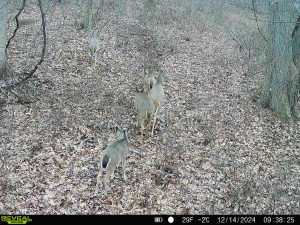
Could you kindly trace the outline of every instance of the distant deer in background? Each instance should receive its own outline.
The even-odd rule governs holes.
[[[88,33],[88,40],[89,50],[89,54],[91,58],[91,64],[92,64],[94,60],[94,65],[96,64],[97,60],[97,55],[100,48],[100,43],[98,39],[94,34],[93,31],[89,30]]]

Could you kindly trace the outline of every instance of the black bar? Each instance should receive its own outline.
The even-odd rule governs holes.
[[[178,224],[249,224],[300,224],[300,215],[179,215],[109,215],[1,215],[0,225],[5,224],[26,224],[30,225],[67,224],[101,224],[136,225],[155,225]]]

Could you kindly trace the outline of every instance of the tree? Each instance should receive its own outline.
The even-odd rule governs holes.
[[[155,4],[154,0],[146,0],[144,3],[145,13],[146,11],[147,17],[148,15],[150,19],[153,20],[155,15],[156,9],[156,2]]]
[[[93,17],[93,0],[86,0],[85,3],[85,11],[84,20],[83,24],[85,29],[88,30],[92,29],[91,28],[92,21]]]
[[[270,6],[268,18],[269,22],[267,30],[265,57],[265,80],[259,100],[262,106],[270,108],[281,118],[288,119],[298,118],[297,102],[299,90],[299,70],[297,70],[293,62],[292,34],[295,27],[296,20],[297,20],[294,6],[292,1],[288,0],[275,0]]]
[[[74,14],[74,20],[75,18],[74,24],[78,29],[82,29],[83,28],[87,31],[91,29],[93,21],[93,0],[73,0]]]

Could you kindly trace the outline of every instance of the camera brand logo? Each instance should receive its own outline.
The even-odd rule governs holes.
[[[29,216],[1,216],[1,222],[7,222],[7,224],[27,224],[28,222],[32,222],[32,219],[29,218]]]

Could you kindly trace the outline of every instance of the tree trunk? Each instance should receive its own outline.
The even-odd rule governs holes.
[[[293,62],[297,70],[298,78],[299,76],[296,88],[297,90],[296,100],[297,102],[299,98],[300,84],[300,16],[299,16],[296,24],[293,31],[292,36],[292,52]],[[296,105],[295,109],[295,115],[298,119],[300,115],[299,112],[299,105]]]
[[[84,23],[84,27],[87,31],[91,30],[92,21],[93,15],[93,0],[85,0],[85,8]]]
[[[7,4],[6,0],[0,0],[0,39],[0,80],[5,78],[6,68],[6,56],[5,52],[6,44],[6,40],[5,36],[6,30],[6,8]]]
[[[148,16],[151,21],[153,21],[157,9],[156,4],[154,1],[155,0],[146,0],[144,4],[145,4],[144,7],[145,12],[147,16]]]
[[[299,74],[293,62],[292,46],[292,35],[296,20],[296,16],[292,13],[295,12],[291,0],[279,0],[270,5],[269,20],[266,49],[265,54],[266,58],[265,65],[265,81],[259,101],[264,107],[268,107],[274,111],[279,117],[286,119],[293,119],[294,117],[298,117],[297,106],[297,101],[299,90]]]
[[[75,28],[79,28],[79,20],[78,22],[79,16],[79,0],[74,0],[72,1],[73,3],[73,10],[74,20],[74,24]]]

